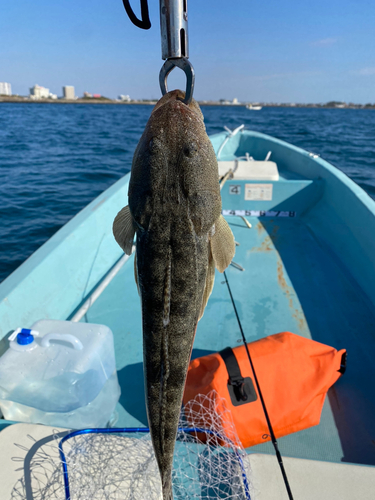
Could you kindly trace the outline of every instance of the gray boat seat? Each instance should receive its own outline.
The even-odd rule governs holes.
[[[70,430],[42,425],[18,423],[7,427],[0,432],[0,500],[8,500],[22,497],[28,500],[40,498],[45,485],[51,480],[54,485],[51,489],[63,494],[63,479],[62,474],[57,477],[53,472],[61,467],[61,460],[58,450],[58,444],[64,435],[70,432]],[[152,479],[156,486],[160,484],[160,493],[152,497],[162,500],[161,484],[155,460],[155,474],[151,477],[149,468],[146,480],[149,485]],[[122,488],[126,491],[130,490],[129,476],[116,480],[116,488]],[[148,450],[143,447],[139,451],[141,459],[143,452],[149,458]],[[133,443],[136,438],[128,438]],[[53,499],[61,497],[54,494]],[[70,449],[67,443],[65,450]],[[97,474],[97,470],[93,470],[93,474]],[[141,476],[137,482],[142,481]],[[28,484],[28,489],[23,485]],[[65,494],[61,499],[65,498]]]
[[[375,496],[375,467],[318,461],[282,457],[294,500],[373,500]],[[251,500],[288,500],[288,495],[276,457],[272,455],[260,454],[250,454],[247,473],[251,486]]]
[[[0,432],[0,499],[13,499],[14,489],[15,485],[20,489],[20,481],[24,479],[23,461],[28,454],[28,450],[32,448],[35,443],[47,439],[46,445],[49,445],[49,450],[51,450],[51,444],[55,446],[54,454],[55,458],[59,458],[56,441],[53,436],[60,432],[66,432],[68,431],[60,428],[34,424],[15,424],[7,427]]]
[[[269,161],[261,161],[233,160],[231,161],[218,161],[219,171],[219,177],[224,176],[229,170],[233,170],[233,179],[240,180],[271,180],[275,181],[279,180],[279,175],[278,168],[275,162]]]

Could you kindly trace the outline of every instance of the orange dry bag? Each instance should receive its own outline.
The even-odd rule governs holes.
[[[289,332],[284,332],[247,344],[275,436],[280,437],[318,424],[326,393],[345,370],[346,351],[336,349]],[[245,346],[241,346],[233,349],[227,348],[220,352],[192,360],[189,367],[183,401],[185,405],[199,394],[207,395],[211,393],[213,398],[218,393],[216,411],[223,414],[229,409],[239,438],[244,447],[252,446],[270,439],[269,431]],[[222,421],[223,430],[230,439],[232,422]]]

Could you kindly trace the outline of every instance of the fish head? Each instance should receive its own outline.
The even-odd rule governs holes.
[[[139,230],[148,230],[152,215],[155,210],[172,216],[182,210],[187,211],[197,234],[201,235],[208,232],[221,212],[221,203],[217,160],[211,143],[207,135],[201,111],[197,102],[193,99],[188,105],[183,102],[185,93],[179,90],[174,90],[163,96],[155,106],[134,154],[129,189],[129,206],[134,220]]]
[[[162,106],[167,103],[170,103],[174,101],[183,102],[185,96],[185,92],[178,89],[176,89],[165,94],[157,103],[152,111],[153,113]],[[204,118],[199,106],[196,100],[192,98],[191,102],[187,105],[184,103],[189,109],[197,114],[203,122]]]

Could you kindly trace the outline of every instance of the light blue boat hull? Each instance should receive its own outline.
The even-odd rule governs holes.
[[[280,439],[283,455],[320,460],[375,465],[374,445],[375,427],[375,308],[375,202],[360,188],[341,172],[325,161],[286,143],[259,133],[244,131],[229,140],[221,153],[220,160],[232,160],[248,152],[256,159],[263,160],[270,150],[281,175],[279,181],[227,181],[222,191],[223,209],[230,212],[235,210],[274,212],[258,216],[247,216],[251,229],[237,216],[226,217],[240,245],[233,260],[245,270],[230,266],[227,274],[248,342],[282,331],[289,331],[348,351],[348,371],[331,390],[324,406],[320,425]],[[0,285],[0,354],[7,346],[6,336],[18,326],[29,327],[40,318],[70,319],[123,254],[111,235],[112,221],[119,210],[126,205],[129,174],[102,194],[67,224]],[[140,305],[133,274],[132,256],[84,316],[83,321],[108,325],[114,333],[118,374],[122,394],[118,408],[120,427],[147,425],[144,399]],[[241,335],[222,276],[217,271],[215,286],[204,316],[199,323],[192,357],[237,345]],[[270,201],[245,201],[243,194],[248,183],[272,184],[273,195]],[[217,153],[227,133],[223,133],[210,137]],[[270,443],[248,450],[272,453]],[[240,186],[242,196],[230,194],[232,184]],[[295,217],[281,217],[280,212],[293,212]]]

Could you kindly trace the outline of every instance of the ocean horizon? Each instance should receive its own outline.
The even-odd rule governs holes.
[[[0,282],[4,279],[67,222],[91,201],[130,170],[134,151],[153,107],[147,104],[119,106],[114,103],[103,106],[95,104],[78,104],[74,106],[60,102],[46,106],[42,103],[13,103],[0,103],[0,234],[2,250],[0,260]],[[208,134],[220,132],[226,126],[233,129],[244,123],[246,128],[270,135],[317,154],[341,170],[375,200],[375,115],[371,109],[347,109],[284,107],[266,107],[259,111],[251,111],[242,106],[213,106],[205,105],[202,109]]]

